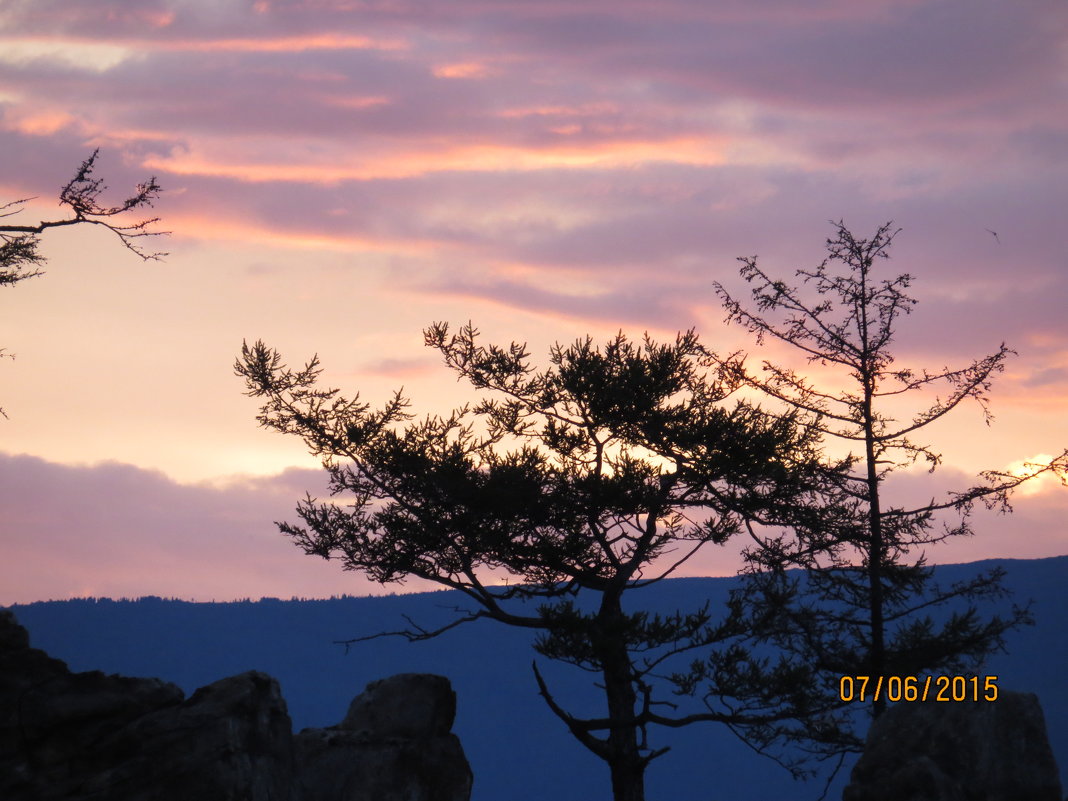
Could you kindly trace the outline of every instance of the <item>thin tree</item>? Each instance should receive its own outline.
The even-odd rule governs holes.
[[[99,150],[95,150],[81,165],[73,178],[60,190],[59,203],[69,209],[71,215],[60,219],[39,221],[32,224],[0,224],[0,286],[10,286],[44,273],[38,268],[46,261],[40,252],[40,236],[47,230],[60,227],[89,224],[103,226],[117,236],[124,246],[144,260],[158,260],[167,253],[145,251],[140,244],[143,238],[162,235],[168,232],[149,230],[160,218],[152,218],[124,224],[119,221],[126,213],[152,206],[161,190],[154,177],[136,187],[136,191],[116,206],[101,205],[100,196],[108,188],[93,173]],[[24,211],[25,204],[34,198],[24,198],[0,205],[0,219],[13,217]],[[0,355],[10,355],[0,348]],[[0,415],[6,415],[0,408]]]
[[[858,239],[839,221],[827,245],[829,257],[813,270],[797,270],[804,287],[792,287],[765,274],[753,258],[742,258],[741,276],[751,285],[755,311],[748,310],[718,282],[714,285],[728,312],[727,321],[741,323],[761,343],[772,337],[797,349],[809,362],[844,372],[849,388],[835,393],[789,368],[762,361],[758,371],[750,368],[743,353],[717,358],[722,378],[756,389],[781,404],[789,416],[850,447],[846,480],[838,462],[824,497],[834,511],[822,528],[784,534],[749,528],[756,544],[746,552],[752,569],[750,602],[766,610],[763,634],[823,674],[826,694],[838,694],[841,676],[870,676],[866,695],[876,716],[886,707],[886,678],[937,674],[977,667],[987,655],[1002,648],[1004,633],[1031,620],[1027,609],[1014,607],[1008,615],[983,617],[977,602],[1004,596],[1001,568],[940,588],[926,563],[927,549],[948,539],[973,534],[969,515],[977,501],[1005,513],[1012,490],[1046,472],[1066,476],[1068,450],[1047,464],[1031,464],[1017,474],[991,469],[980,474],[982,483],[912,507],[888,504],[884,483],[891,472],[923,460],[933,473],[942,456],[912,438],[969,399],[977,403],[988,426],[992,419],[987,400],[992,378],[1013,352],[1003,343],[995,352],[958,369],[918,370],[897,366],[891,349],[896,325],[917,302],[905,293],[913,277],[878,278],[876,270],[898,232],[888,222],[869,239]],[[897,420],[886,406],[916,394],[929,399],[906,420]],[[781,570],[790,563],[810,569],[804,579]],[[931,401],[923,392],[941,387],[944,394]]]
[[[297,508],[304,525],[278,524],[306,553],[332,559],[383,584],[416,577],[459,591],[472,605],[434,630],[416,625],[393,633],[418,641],[483,617],[535,632],[535,652],[597,674],[604,697],[604,715],[584,719],[561,708],[534,662],[534,679],[543,698],[577,740],[608,764],[615,801],[642,801],[646,766],[668,749],[650,744],[649,726],[677,727],[712,720],[765,737],[783,721],[804,719],[835,725],[835,705],[819,706],[810,667],[780,664],[752,654],[747,639],[752,628],[736,598],[720,616],[708,607],[653,615],[636,608],[634,594],[672,574],[705,546],[725,543],[750,515],[778,521],[799,505],[820,462],[815,432],[795,425],[791,415],[771,416],[745,403],[725,404],[730,390],[706,375],[709,355],[693,333],[680,334],[673,344],[631,343],[621,334],[599,349],[588,339],[552,349],[549,369],[535,370],[523,345],[483,347],[470,323],[453,336],[439,323],[425,331],[426,344],[440,351],[448,367],[485,395],[474,405],[414,422],[400,393],[379,410],[318,385],[318,358],[293,371],[265,344],[244,345],[234,369],[246,380],[248,395],[265,399],[257,420],[265,427],[302,437],[329,472],[331,494],[348,496],[349,505],[306,498]],[[713,648],[715,690],[690,711],[675,708],[686,699],[666,691],[685,685],[691,665],[666,676],[671,660]]]

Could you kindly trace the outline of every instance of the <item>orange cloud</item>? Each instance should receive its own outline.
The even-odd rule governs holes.
[[[560,105],[554,106],[533,106],[508,108],[497,112],[496,116],[508,119],[520,119],[528,117],[549,116],[563,116],[568,117],[618,113],[619,107],[612,103],[602,102],[571,106]]]
[[[352,234],[334,234],[278,228],[252,220],[220,218],[214,209],[207,209],[202,213],[189,212],[185,213],[168,212],[167,226],[177,233],[197,239],[220,240],[290,248],[350,252],[384,252],[407,255],[422,255],[441,251],[447,244],[434,241],[422,241],[411,238],[399,239],[387,237],[375,237]]]
[[[446,64],[433,67],[432,72],[435,77],[450,79],[459,79],[480,78],[484,77],[488,74],[489,70],[486,65],[476,62],[461,62],[457,63]]]
[[[349,97],[328,97],[324,98],[325,104],[336,107],[354,109],[362,109],[385,105],[389,105],[392,101],[388,98],[383,96],[353,96]]]
[[[329,33],[265,38],[187,39],[156,40],[124,37],[118,37],[102,43],[99,39],[71,36],[27,36],[0,40],[6,50],[10,51],[5,60],[23,58],[61,55],[68,62],[74,58],[70,51],[84,51],[96,56],[96,60],[106,60],[105,67],[109,67],[129,56],[132,51],[144,52],[159,51],[199,52],[215,51],[236,52],[300,52],[316,50],[362,50],[369,49],[390,51],[407,50],[409,45],[401,39],[378,39],[374,37]],[[167,27],[173,18],[161,13],[152,23],[154,27]]]
[[[278,181],[332,184],[342,181],[409,178],[439,172],[529,171],[543,169],[576,168],[614,168],[644,163],[666,162],[706,166],[724,163],[722,149],[706,138],[684,137],[665,141],[619,141],[588,144],[568,143],[537,149],[488,144],[450,147],[439,152],[401,152],[378,157],[363,163],[246,163],[187,154],[147,158],[142,164],[147,168],[183,175],[200,175],[222,177],[253,183]]]
[[[10,115],[3,121],[2,128],[33,136],[50,136],[78,122],[76,117],[61,111],[53,110]]]
[[[407,44],[401,40],[391,39],[375,39],[371,37],[334,34],[322,34],[259,39],[239,38],[208,40],[185,40],[156,43],[143,43],[146,49],[155,49],[189,51],[273,52],[299,52],[313,50],[347,50],[356,49],[401,50],[407,49]]]
[[[1068,485],[1068,474],[1062,479],[1057,473],[1050,471],[1030,480],[1020,486],[1016,491],[1018,496],[1027,497],[1057,491]],[[1019,476],[1025,476],[1032,472],[1038,467],[1052,462],[1054,458],[1050,453],[1040,453],[1025,459],[1015,460],[1005,468],[1006,472]]]

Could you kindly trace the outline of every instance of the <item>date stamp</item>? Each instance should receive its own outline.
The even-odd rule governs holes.
[[[908,676],[858,676],[842,676],[839,680],[839,697],[842,702],[862,702],[884,700],[895,703],[902,701],[909,702],[933,700],[939,702],[996,701],[998,697],[997,676],[928,676],[924,677]]]

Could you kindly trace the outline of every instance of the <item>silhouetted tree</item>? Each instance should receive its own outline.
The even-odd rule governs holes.
[[[329,472],[331,494],[349,496],[349,506],[306,498],[296,510],[305,525],[278,524],[306,553],[331,558],[384,584],[415,576],[458,591],[474,604],[439,629],[412,626],[396,633],[418,641],[484,617],[537,632],[535,652],[599,675],[607,711],[598,718],[581,718],[562,709],[534,663],[539,693],[576,739],[608,764],[615,801],[641,801],[647,764],[668,749],[649,745],[647,727],[717,721],[767,740],[798,719],[836,727],[835,706],[810,690],[816,681],[809,666],[780,663],[753,652],[743,600],[734,597],[722,615],[705,607],[663,615],[634,610],[634,593],[670,575],[707,544],[724,544],[749,518],[804,525],[791,510],[811,508],[812,470],[823,469],[814,430],[797,426],[791,414],[773,417],[746,403],[724,404],[731,390],[705,374],[709,356],[692,331],[678,336],[674,344],[632,343],[621,334],[600,349],[588,339],[552,349],[549,370],[535,370],[523,345],[483,347],[470,324],[451,337],[445,324],[426,329],[426,344],[440,351],[449,367],[486,395],[475,404],[413,423],[401,393],[380,409],[317,386],[318,358],[293,371],[265,344],[245,345],[234,369],[246,380],[249,396],[265,398],[258,420],[265,427],[301,436]],[[685,686],[694,670],[714,685],[692,712],[676,708],[685,697],[663,691]],[[715,653],[667,677],[669,660],[704,650]]]
[[[147,252],[139,246],[140,239],[167,233],[147,230],[160,218],[153,218],[127,224],[119,224],[118,219],[127,212],[152,206],[161,190],[154,177],[136,187],[136,192],[116,206],[105,206],[100,203],[100,195],[107,188],[100,179],[91,177],[99,150],[95,150],[82,164],[73,178],[60,190],[59,205],[67,207],[73,215],[62,219],[41,221],[26,225],[6,224],[0,225],[0,286],[9,286],[43,273],[38,269],[45,261],[39,250],[41,233],[49,229],[72,225],[91,224],[100,225],[117,235],[123,245],[145,260],[159,259],[168,254]],[[0,219],[12,217],[23,211],[26,203],[35,198],[25,198],[0,205]],[[0,355],[5,355],[1,348]]]
[[[837,695],[839,676],[871,676],[867,695],[877,716],[886,705],[886,686],[877,698],[873,693],[881,678],[933,675],[977,668],[986,656],[1002,647],[1004,633],[1030,621],[1028,610],[1015,607],[1008,616],[981,616],[977,601],[1004,596],[1001,568],[987,571],[968,581],[940,588],[926,563],[926,547],[972,532],[968,517],[976,501],[1006,512],[1013,489],[1041,474],[1068,469],[1068,450],[1048,464],[1032,464],[1020,474],[991,470],[981,473],[982,484],[910,508],[887,503],[883,480],[896,469],[924,460],[933,473],[942,457],[910,437],[940,419],[968,398],[976,401],[990,424],[987,396],[993,374],[1001,371],[1011,351],[1003,343],[997,351],[960,369],[931,372],[896,366],[891,347],[896,323],[916,302],[904,292],[912,280],[908,274],[881,280],[875,274],[879,259],[885,259],[896,232],[888,222],[869,239],[858,239],[839,221],[827,243],[829,258],[814,269],[796,271],[812,294],[767,276],[752,258],[742,258],[741,276],[751,284],[756,311],[748,311],[718,282],[715,286],[728,311],[728,321],[740,322],[761,344],[767,336],[794,346],[812,363],[841,370],[848,389],[830,391],[789,368],[762,361],[760,370],[750,369],[743,354],[718,358],[721,380],[753,387],[781,404],[789,418],[861,451],[847,459],[849,477],[843,482],[841,462],[834,465],[820,502],[830,511],[823,526],[791,532],[750,529],[756,544],[746,552],[752,569],[747,603],[764,610],[762,634],[825,677],[824,694]],[[903,422],[892,416],[886,404],[940,385],[945,393]],[[809,569],[803,578],[782,568],[791,564]],[[959,605],[937,621],[935,613],[952,601]],[[778,322],[761,315],[778,312]]]

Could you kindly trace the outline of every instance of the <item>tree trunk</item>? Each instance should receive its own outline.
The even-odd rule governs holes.
[[[644,801],[644,764],[636,764],[632,761],[613,758],[610,765],[613,801]]]
[[[602,667],[609,720],[614,721],[629,721],[612,728],[608,735],[606,760],[610,768],[613,796],[613,801],[644,801],[644,773],[647,762],[640,753],[638,742],[638,727],[633,721],[637,699],[632,680],[632,666],[622,631],[623,615],[618,595],[605,592],[597,621],[601,642],[597,644]]]
[[[872,408],[873,389],[869,379],[865,377],[863,420],[865,432],[865,454],[869,508],[869,552],[868,556],[869,606],[871,628],[870,665],[869,670],[878,687],[879,679],[885,672],[885,657],[882,570],[885,547],[881,523],[881,510],[875,448],[875,424]],[[873,698],[873,717],[878,717],[886,709],[885,693]]]

